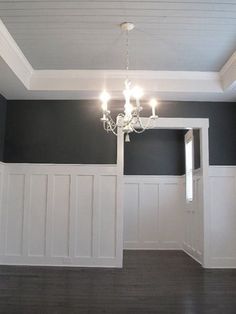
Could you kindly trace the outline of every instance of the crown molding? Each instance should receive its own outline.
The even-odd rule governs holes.
[[[93,96],[100,93],[101,89],[106,88],[118,97],[123,86],[124,79],[126,76],[126,71],[122,70],[35,70],[31,65],[1,20],[0,21],[0,56],[30,94],[38,91],[47,93],[52,92],[79,92]],[[139,84],[141,84],[146,91],[156,93],[173,95],[177,93],[193,94],[193,100],[195,100],[196,94],[200,95],[201,100],[204,94],[223,94],[236,85],[236,51],[226,63],[219,72],[174,71],[129,71],[129,78]]]

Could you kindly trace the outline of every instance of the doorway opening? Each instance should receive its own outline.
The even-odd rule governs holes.
[[[182,134],[182,148],[184,148],[183,162],[181,166],[171,165],[170,169],[175,169],[177,173],[153,173],[143,171],[145,163],[143,158],[146,152],[145,149],[139,148],[142,152],[140,174],[135,172],[136,161],[131,159],[128,161],[134,164],[131,172],[127,171],[126,158],[124,160],[124,144],[123,140],[118,141],[118,163],[123,176],[123,201],[124,209],[123,216],[124,220],[123,235],[123,249],[136,249],[169,250],[174,249],[183,250],[190,255],[205,267],[208,265],[208,256],[209,252],[208,241],[209,230],[207,205],[208,187],[208,119],[190,119],[168,118],[159,118],[151,129],[168,130],[167,134],[171,135],[171,131],[176,130],[174,134]],[[171,156],[167,156],[160,168],[167,167],[174,160],[175,156],[170,152]],[[183,168],[184,163],[184,173],[180,173]],[[146,161],[149,167],[151,162]],[[156,156],[151,156],[154,161]]]

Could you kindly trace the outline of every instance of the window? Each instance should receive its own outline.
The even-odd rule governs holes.
[[[194,145],[193,132],[194,131],[190,130],[186,133],[185,138],[185,158],[186,178],[186,201],[188,202],[192,202],[193,200],[193,167],[194,169],[193,155]]]

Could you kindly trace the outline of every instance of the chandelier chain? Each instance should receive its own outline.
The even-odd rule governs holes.
[[[127,75],[128,77],[129,65],[130,67],[129,54],[129,30],[126,30],[126,65]]]

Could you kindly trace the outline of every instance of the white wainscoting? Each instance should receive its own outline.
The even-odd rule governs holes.
[[[183,226],[184,233],[183,244],[183,250],[191,256],[197,261],[202,264],[203,260],[203,241],[204,237],[203,232],[203,222],[202,189],[202,175],[200,170],[194,171],[193,180],[193,201],[187,204],[185,198],[185,193],[183,195],[183,200],[182,198],[183,204],[184,213]],[[185,191],[185,176],[183,176],[183,190]]]
[[[4,179],[5,163],[0,162],[0,240],[1,238],[1,234],[2,212],[3,196]],[[0,255],[1,253],[1,244],[0,246]]]
[[[47,165],[25,164],[0,164],[0,264],[51,265],[86,266],[97,266],[118,267],[122,266],[122,199],[118,186],[122,181],[117,172],[117,167],[109,165]],[[125,176],[124,215],[124,247],[131,249],[183,249],[189,254],[201,262],[203,251],[202,239],[203,231],[201,216],[201,198],[202,180],[201,176],[194,175],[195,200],[191,206],[185,206],[184,193],[184,178],[163,176]],[[210,267],[218,268],[236,267],[236,167],[211,166],[209,171],[210,193],[210,228],[211,232],[210,245]]]
[[[0,264],[8,264],[46,265],[95,266],[122,267],[122,239],[118,233],[120,227],[122,214],[118,211],[118,182],[117,167],[110,165],[54,165],[20,164],[5,164],[3,192],[1,212]],[[2,187],[2,171],[4,165],[0,165],[0,184]]]
[[[210,196],[211,204],[210,202],[211,216],[211,245],[210,249],[211,265],[214,268],[221,267],[223,268],[232,267],[236,268],[236,167],[211,166],[209,171],[210,179]]]
[[[125,176],[124,201],[124,249],[182,249],[182,215],[181,200],[183,192],[182,190],[181,177],[175,176]]]

